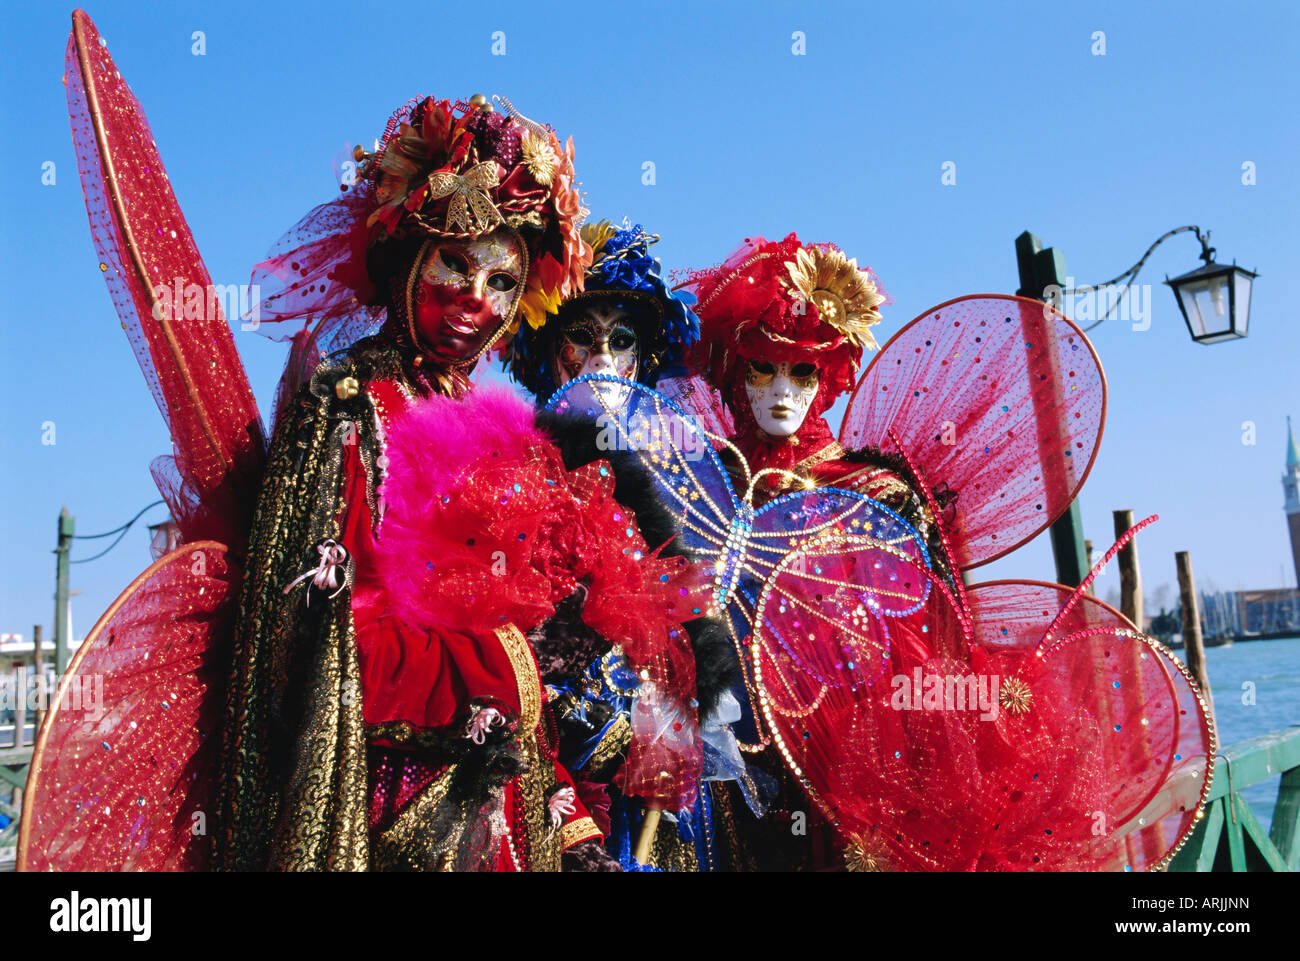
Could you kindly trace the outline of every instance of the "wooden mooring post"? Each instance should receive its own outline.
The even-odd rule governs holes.
[[[1122,548],[1117,558],[1120,578],[1121,606],[1121,613],[1130,620],[1139,632],[1144,630],[1144,619],[1142,585],[1138,559],[1136,537]],[[1134,526],[1134,512],[1130,510],[1113,511],[1114,530],[1116,541]]]
[[[1213,703],[1200,628],[1199,608],[1189,551],[1176,552],[1177,576],[1180,590],[1185,658],[1188,668],[1196,680],[1209,709],[1213,714]]]

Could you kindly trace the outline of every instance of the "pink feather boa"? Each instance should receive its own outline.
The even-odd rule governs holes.
[[[554,614],[555,605],[585,583],[589,588],[581,616],[588,626],[621,647],[647,683],[644,710],[637,717],[637,743],[620,780],[627,792],[693,804],[700,750],[691,702],[695,691],[694,664],[683,622],[703,613],[707,582],[702,570],[680,558],[660,558],[646,546],[631,512],[613,500],[614,472],[603,460],[566,473],[558,448],[534,424],[533,408],[502,387],[479,387],[460,400],[438,398],[416,402],[388,432],[388,474],[380,492],[384,513],[375,556],[393,612],[412,625],[438,631],[483,635],[508,622],[527,632]]]

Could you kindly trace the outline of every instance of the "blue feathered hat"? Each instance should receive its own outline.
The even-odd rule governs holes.
[[[696,301],[690,292],[670,292],[661,275],[661,264],[648,250],[659,238],[638,225],[614,227],[607,220],[582,227],[584,237],[594,252],[593,264],[586,269],[584,291],[561,303],[557,313],[549,314],[539,329],[523,323],[506,350],[504,364],[514,378],[539,400],[546,400],[557,388],[551,367],[554,345],[567,315],[588,300],[596,297],[622,300],[627,306],[639,340],[640,356],[637,380],[653,387],[660,377],[682,374],[685,351],[699,339],[699,321],[691,308]]]

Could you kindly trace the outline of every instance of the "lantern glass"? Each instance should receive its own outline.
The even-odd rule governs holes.
[[[1237,270],[1234,277],[1234,290],[1233,303],[1234,327],[1240,337],[1245,337],[1248,333],[1249,317],[1253,274],[1247,271]]]
[[[1251,283],[1255,274],[1235,265],[1224,267],[1210,262],[1203,267],[1166,282],[1173,287],[1190,333],[1196,342],[1207,344],[1245,337],[1248,329]]]
[[[1184,313],[1194,339],[1199,341],[1206,337],[1231,329],[1231,296],[1226,277],[1222,274],[1215,276],[1205,276],[1179,284],[1176,289]]]

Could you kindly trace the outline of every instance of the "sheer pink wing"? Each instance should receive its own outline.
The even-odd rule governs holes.
[[[165,498],[182,489],[193,496],[168,501],[186,539],[211,538],[241,549],[265,450],[260,417],[220,302],[237,288],[214,288],[166,175],[143,110],[122,77],[88,15],[75,11],[65,62],[68,105],[76,154],[94,241],[112,300],[173,439],[175,476],[162,486]]]
[[[1106,387],[1100,363],[1085,335],[1063,315],[1039,301],[1003,295],[974,295],[947,302],[927,311],[894,335],[871,364],[854,391],[841,426],[840,440],[845,447],[875,446],[894,451],[891,429],[937,490],[949,489],[957,493],[955,522],[950,533],[957,564],[968,570],[1011,552],[1050,525],[1078,494],[1096,455],[1104,422]]]
[[[1048,640],[1043,634],[1074,592],[1069,587],[1037,582],[997,581],[968,588],[976,637],[1001,676],[1022,679],[1030,693],[1025,714],[1004,710],[997,723],[1006,737],[1020,744],[1027,758],[1042,762],[1019,786],[1022,797],[1001,810],[1000,836],[1017,840],[1007,848],[1024,858],[1040,857],[1044,867],[1141,871],[1165,865],[1191,832],[1211,782],[1216,742],[1213,721],[1190,675],[1174,655],[1153,639],[1139,633],[1122,614],[1090,595],[1084,595]],[[1070,790],[1055,794],[1031,775],[1058,767],[1062,758],[1072,754]],[[1056,831],[1049,837],[1038,822],[1051,818]],[[1053,718],[1061,720],[1064,730],[1053,730]],[[1072,807],[1076,815],[1069,819],[1061,814]]]
[[[667,397],[692,416],[700,427],[716,437],[725,439],[733,436],[735,432],[734,421],[718,393],[699,375],[686,375],[660,379],[654,388],[657,392]]]
[[[85,639],[54,699],[36,746],[25,791],[18,855],[19,870],[106,871],[204,870],[208,864],[216,752],[219,748],[222,693],[240,576],[222,544],[199,540],[171,552],[142,573],[111,606]]]

